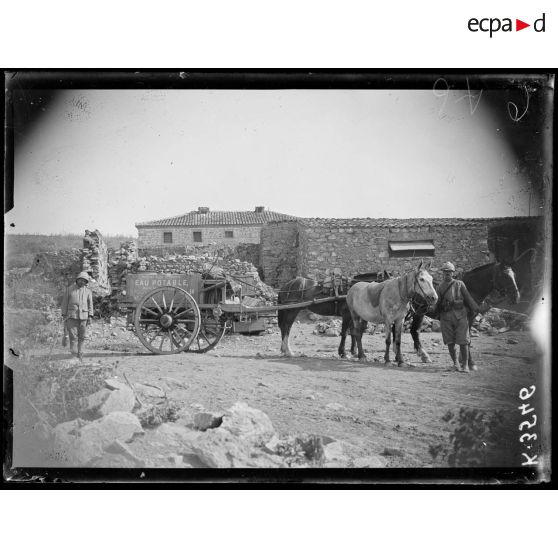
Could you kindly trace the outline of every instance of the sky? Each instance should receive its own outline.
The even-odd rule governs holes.
[[[16,147],[14,169],[14,208],[4,218],[7,233],[82,233],[86,229],[98,229],[104,234],[138,235],[135,223],[183,214],[205,205],[212,210],[253,210],[255,206],[300,217],[371,218],[444,217],[493,217],[540,214],[539,204],[528,195],[528,181],[494,114],[479,92],[468,98],[465,91],[423,90],[65,90],[47,108],[41,119]]]

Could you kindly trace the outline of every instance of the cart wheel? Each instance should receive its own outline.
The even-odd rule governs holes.
[[[177,287],[161,287],[147,293],[140,301],[135,311],[134,322],[136,333],[141,343],[154,354],[175,354],[187,350],[197,337],[200,327],[201,320],[199,308],[193,297],[186,291]]]
[[[190,346],[188,350],[189,352],[200,353],[204,353],[211,350],[217,345],[224,335],[227,328],[227,323],[224,316],[218,316],[215,312],[210,309],[205,309],[200,311],[201,313],[201,323],[199,333],[196,339]]]

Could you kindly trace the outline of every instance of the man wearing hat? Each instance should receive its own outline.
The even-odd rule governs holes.
[[[468,309],[475,314],[482,311],[470,294],[462,281],[454,279],[455,267],[451,262],[446,262],[441,269],[443,273],[443,281],[438,285],[437,290],[439,298],[437,307],[440,313],[440,323],[443,341],[447,346],[453,362],[453,369],[463,372],[467,372],[468,360],[468,347],[470,340],[468,314]],[[459,368],[457,364],[455,344],[460,346]]]
[[[64,294],[62,302],[62,315],[65,321],[70,340],[70,347],[71,353],[82,359],[82,349],[86,334],[86,328],[90,323],[93,313],[92,293],[88,285],[90,278],[87,272],[83,271],[78,274],[74,284],[68,286]],[[76,350],[76,340],[77,342],[77,353]]]

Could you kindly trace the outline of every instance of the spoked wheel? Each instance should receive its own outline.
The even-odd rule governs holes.
[[[186,291],[177,287],[160,287],[146,294],[140,301],[136,309],[134,321],[136,333],[140,341],[147,349],[156,354],[175,354],[187,350],[195,340],[199,332],[201,320],[199,307],[193,297]]]
[[[203,309],[201,312],[201,323],[199,333],[194,342],[189,347],[189,352],[200,353],[204,353],[212,349],[217,345],[224,335],[227,328],[227,324],[226,319],[215,310],[209,309]]]

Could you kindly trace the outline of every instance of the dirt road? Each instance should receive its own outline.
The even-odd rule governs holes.
[[[438,467],[448,465],[431,455],[431,447],[448,443],[448,436],[456,428],[441,418],[449,411],[456,413],[462,408],[489,412],[502,411],[504,418],[504,429],[511,445],[517,437],[519,390],[535,382],[535,350],[528,332],[512,331],[493,336],[481,335],[472,341],[480,371],[469,373],[448,372],[449,357],[438,333],[422,333],[423,343],[434,363],[424,365],[413,352],[411,336],[404,333],[402,347],[406,364],[401,367],[383,364],[383,335],[366,335],[363,341],[370,360],[366,363],[336,357],[339,337],[327,337],[314,334],[314,323],[298,323],[293,326],[292,346],[298,356],[290,359],[279,356],[280,336],[278,329],[261,336],[227,335],[214,350],[205,354],[182,353],[177,355],[157,356],[147,353],[131,332],[119,324],[93,326],[85,362],[118,363],[117,374],[132,381],[159,385],[184,408],[202,408],[221,413],[239,400],[267,413],[279,435],[316,434],[344,441],[352,447],[352,458],[371,455],[383,455],[387,467]],[[147,436],[133,450],[140,455],[150,451]],[[50,358],[68,359],[58,346]],[[519,463],[501,463],[510,466]]]

